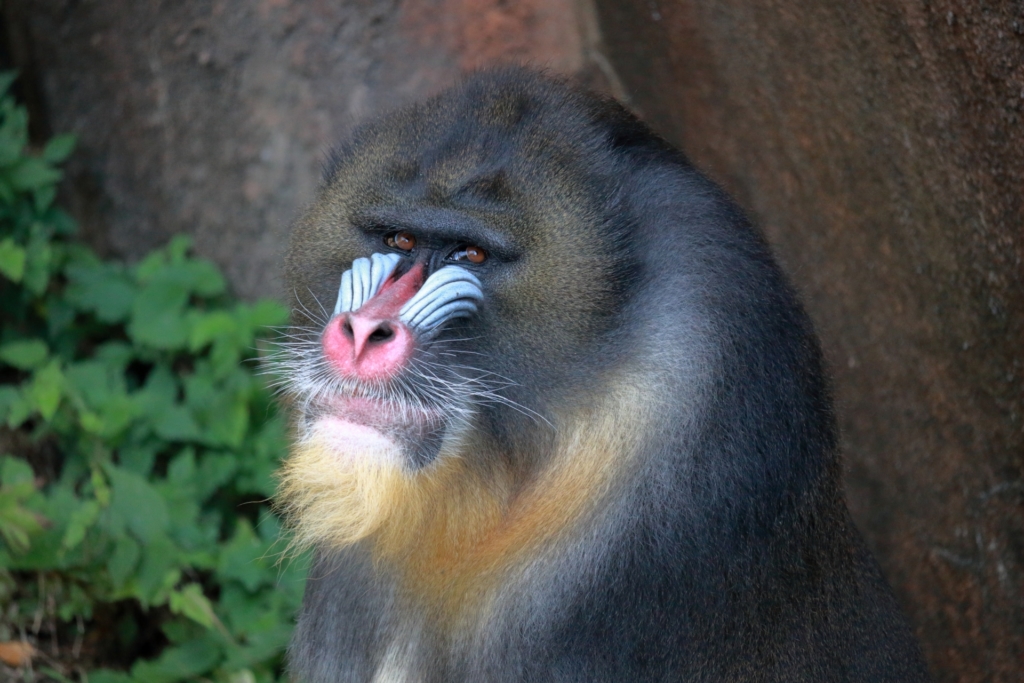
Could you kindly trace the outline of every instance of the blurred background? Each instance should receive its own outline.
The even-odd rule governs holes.
[[[29,115],[29,141],[39,147],[58,132],[77,135],[77,150],[67,159],[57,199],[78,225],[78,237],[102,258],[135,262],[179,233],[191,236],[194,252],[224,271],[228,290],[244,301],[283,299],[279,272],[289,224],[313,195],[326,149],[361,119],[434,93],[474,68],[511,62],[539,65],[620,98],[733,194],[764,230],[815,320],[835,377],[850,507],[916,630],[937,682],[1024,681],[1024,391],[1024,2],[873,0],[855,3],[784,0],[211,0],[187,2],[108,0],[6,0],[2,5],[2,66],[21,73],[12,90]],[[84,678],[41,627],[23,620],[3,637],[50,652],[52,674]],[[265,677],[258,666],[219,662],[208,676],[238,683]],[[186,637],[172,633],[121,655],[120,669]],[[213,605],[219,615],[219,594],[200,568],[195,583]],[[188,589],[178,582],[177,615],[188,615]],[[25,677],[25,663],[11,656],[2,672]],[[97,623],[91,612],[73,615],[82,634]],[[21,567],[13,575],[20,582],[47,574]],[[157,457],[154,477],[168,478]]]

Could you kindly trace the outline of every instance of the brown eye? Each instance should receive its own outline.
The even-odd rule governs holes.
[[[483,248],[473,245],[465,247],[461,247],[457,249],[448,256],[448,259],[452,261],[468,261],[474,264],[482,264],[487,258],[487,253]]]
[[[411,251],[416,245],[416,237],[409,232],[403,231],[387,236],[385,241],[388,246],[406,251]]]

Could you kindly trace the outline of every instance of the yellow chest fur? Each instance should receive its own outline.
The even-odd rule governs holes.
[[[534,471],[525,474],[497,464],[510,461],[485,452],[442,453],[434,463],[412,473],[403,467],[395,446],[383,439],[374,444],[360,443],[358,452],[316,435],[297,444],[282,471],[279,501],[294,523],[297,543],[343,547],[357,542],[368,544],[380,567],[398,578],[402,596],[440,622],[454,626],[484,619],[489,597],[509,574],[544,552],[545,547],[574,525],[602,499],[632,457],[644,433],[647,415],[638,392],[624,391],[585,413],[562,422],[550,457]]]

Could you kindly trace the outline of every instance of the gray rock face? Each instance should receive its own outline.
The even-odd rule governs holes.
[[[294,0],[217,0],[181,3],[155,3],[130,1],[13,0],[4,7],[18,67],[36,77],[44,115],[51,131],[78,133],[81,146],[69,165],[69,195],[86,236],[110,253],[133,258],[180,232],[193,234],[198,251],[223,265],[235,291],[243,296],[280,295],[279,266],[291,221],[313,196],[325,151],[353,124],[368,114],[418,99],[448,84],[468,69],[505,59],[540,62],[562,72],[579,72],[587,63],[589,17],[573,1],[504,3],[493,0],[434,0],[409,4],[388,0],[349,0],[311,3]]]

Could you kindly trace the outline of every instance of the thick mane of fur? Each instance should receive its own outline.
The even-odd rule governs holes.
[[[403,465],[397,444],[368,430],[365,439],[337,438],[328,426],[316,429],[295,444],[280,474],[278,506],[292,524],[295,547],[317,547],[331,553],[360,543],[366,547],[385,572],[399,575],[405,597],[435,613],[437,628],[478,623],[487,598],[525,560],[535,557],[603,503],[608,495],[638,467],[637,457],[650,432],[656,409],[638,386],[623,383],[596,404],[557,420],[551,453],[540,470],[527,475],[505,466],[479,467],[478,462],[508,462],[498,454],[484,452],[495,446],[467,437],[458,440],[429,465],[412,471]]]
[[[843,499],[836,423],[822,355],[810,321],[762,237],[728,196],[622,106],[528,70],[508,69],[474,75],[451,90],[363,125],[332,157],[316,200],[295,225],[286,264],[293,300],[293,328],[277,360],[295,420],[296,441],[281,474],[279,504],[295,529],[297,545],[317,548],[290,656],[292,673],[303,683],[354,681],[464,682],[583,681],[634,683],[653,681],[926,681],[916,644],[880,571],[853,526]],[[321,344],[341,279],[356,259],[387,252],[399,272],[438,273],[471,245],[488,255],[481,263],[457,262],[474,277],[474,310],[421,337],[396,373],[366,382],[331,365]],[[400,230],[416,249],[390,248]]]

